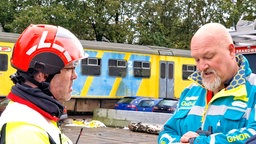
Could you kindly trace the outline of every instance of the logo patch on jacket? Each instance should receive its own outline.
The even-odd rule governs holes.
[[[198,96],[189,96],[191,97],[187,97],[186,96],[185,101],[194,101],[198,99]]]
[[[181,106],[186,107],[190,107],[194,106],[196,101],[197,101],[198,97],[199,96],[189,96],[191,97],[186,97],[185,100],[184,100],[181,102]]]
[[[246,108],[247,107],[247,103],[240,101],[234,101],[233,103],[232,101],[232,106],[241,107],[242,108]]]

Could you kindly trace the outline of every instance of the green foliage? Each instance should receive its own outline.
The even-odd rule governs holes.
[[[183,0],[100,0],[26,0],[0,0],[0,22],[4,31],[21,33],[28,25],[41,23],[59,25],[68,29],[75,33],[81,39],[104,41],[145,45],[152,45],[185,49],[189,49],[190,40],[194,32],[203,24],[211,22],[218,22],[228,27],[234,26],[241,17],[247,20],[255,20],[256,16],[256,4],[255,0],[238,0],[235,4],[231,0]]]

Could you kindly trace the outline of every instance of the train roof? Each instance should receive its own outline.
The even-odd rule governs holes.
[[[251,46],[256,45],[256,20],[254,21],[239,20],[236,26],[236,29],[231,31],[230,30],[230,35],[231,35],[234,42],[236,46]]]
[[[141,45],[125,44],[117,43],[98,41],[80,40],[80,41],[84,48],[88,49],[101,50],[119,51],[124,52],[132,52],[144,54],[166,55],[174,56],[178,56],[191,57],[190,52],[190,50],[186,50],[180,49],[170,48],[155,46],[147,46]],[[0,33],[0,41],[5,42],[10,42],[15,43],[18,38],[20,34],[15,33],[1,32]]]

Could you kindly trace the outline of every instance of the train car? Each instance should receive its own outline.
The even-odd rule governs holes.
[[[182,90],[191,83],[187,78],[190,74],[196,70],[194,59],[190,55],[190,51],[186,50],[152,46],[145,46],[93,41],[81,40],[85,53],[89,54],[88,58],[82,60],[76,70],[78,77],[74,82],[73,85],[72,99],[68,102],[64,103],[69,111],[82,112],[91,112],[95,108],[113,108],[116,101],[125,96],[139,96],[155,98],[179,98]],[[9,52],[5,51],[0,54],[7,54],[6,62],[7,64],[4,69],[5,75],[2,76],[0,86],[1,96],[6,96],[11,88],[9,76],[14,72],[9,63],[12,48],[19,35],[19,34],[8,33],[0,32],[0,47],[6,47],[11,48]],[[7,82],[8,85],[3,92],[2,85],[5,85]]]
[[[250,67],[252,70],[252,72],[256,74],[256,62],[255,64],[256,56],[256,45],[250,45],[248,46],[236,46],[236,53],[241,54],[243,54],[247,59],[249,63]]]
[[[239,54],[243,54],[247,59],[249,63],[253,73],[256,73],[256,66],[255,62],[256,56],[256,21],[253,22],[241,20],[237,23],[236,28],[236,30],[232,31],[230,31],[230,35],[232,36],[236,49],[236,53]]]
[[[9,92],[11,87],[13,84],[9,77],[9,76],[15,72],[15,69],[11,67],[10,62],[10,57],[12,53],[12,51],[13,43],[0,42],[0,97],[5,97],[8,93]]]

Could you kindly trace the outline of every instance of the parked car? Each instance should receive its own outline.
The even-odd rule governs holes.
[[[5,109],[7,105],[10,101],[8,98],[4,98],[0,100],[0,116]]]
[[[178,103],[178,99],[170,98],[164,98],[161,100],[154,106],[153,111],[154,112],[170,113],[174,113],[174,112],[176,109]]]
[[[154,107],[161,99],[154,99],[144,98],[146,99],[142,99],[138,105],[137,104],[136,111],[137,111],[152,112]]]
[[[115,109],[120,110],[130,110],[135,111],[136,109],[136,107],[143,98],[144,97],[134,96],[130,96],[122,98],[115,104]]]

